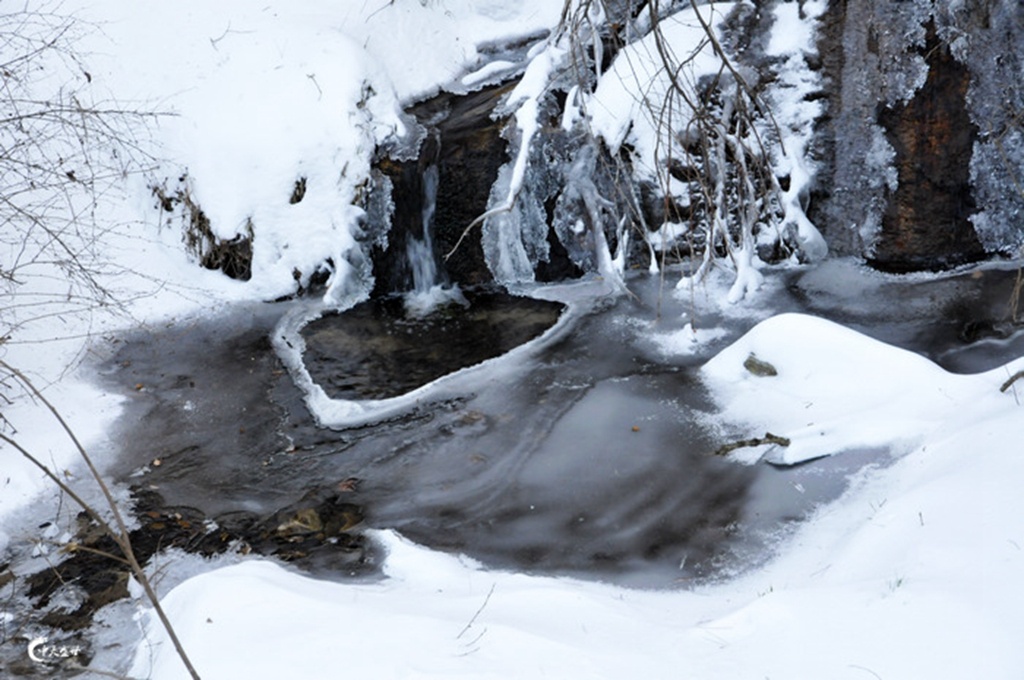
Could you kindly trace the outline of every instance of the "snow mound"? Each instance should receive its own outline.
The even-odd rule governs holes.
[[[890,346],[823,319],[797,314],[782,314],[761,323],[705,365],[701,374],[721,408],[719,416],[728,423],[741,424],[745,433],[738,438],[759,437],[768,432],[791,441],[767,452],[770,463],[792,464],[856,448],[892,447],[897,454],[912,449],[926,435],[944,429],[966,410],[985,407],[1000,398],[998,390],[1006,371],[973,376],[952,375],[919,355]],[[753,362],[763,362],[774,368],[778,375],[764,376],[747,367]]]

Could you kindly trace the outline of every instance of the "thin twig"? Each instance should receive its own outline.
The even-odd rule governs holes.
[[[493,583],[486,597],[481,605],[460,633],[456,637],[456,639],[460,639],[466,632],[468,632],[487,605],[496,588],[496,583]]]
[[[453,247],[444,255],[443,259],[447,262],[450,258],[458,249],[461,244],[475,226],[494,216],[509,212],[514,208],[515,202],[518,192],[511,199],[504,204],[482,214],[473,220],[463,231]]]
[[[865,667],[853,664],[850,664],[849,667],[855,669],[863,671],[872,675],[878,680],[883,680],[879,674],[872,670]]]
[[[720,44],[714,32],[713,28],[708,25],[704,18],[700,13],[696,0],[689,0],[694,13],[708,37],[716,54],[741,86],[761,113],[767,116],[775,128],[783,155],[786,155],[782,134],[771,110],[767,107],[762,107],[759,99],[742,76],[735,68]]]
[[[714,452],[715,455],[725,455],[736,449],[750,447],[754,447],[771,444],[786,447],[790,445],[791,441],[787,438],[775,435],[771,433],[766,433],[764,437],[741,440],[723,445]]]
[[[1000,392],[1004,393],[1018,380],[1024,377],[1024,369],[1014,374],[1009,379],[1004,382],[1000,388]]]

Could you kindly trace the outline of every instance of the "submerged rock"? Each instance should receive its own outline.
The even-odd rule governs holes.
[[[498,356],[542,334],[556,323],[563,308],[561,304],[498,293],[467,293],[468,307],[454,304],[436,309],[424,317],[407,316],[404,299],[397,297],[372,299],[340,314],[328,315],[308,324],[302,331],[306,346],[305,365],[313,378],[331,397],[358,400],[397,397],[451,373]]]

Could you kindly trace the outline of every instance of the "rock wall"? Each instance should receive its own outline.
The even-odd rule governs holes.
[[[993,254],[1016,254],[1024,242],[1024,146],[1021,54],[1024,50],[1024,4],[1013,0],[914,0],[903,2],[833,0],[828,7],[818,45],[829,87],[828,115],[821,130],[820,148],[823,159],[812,215],[835,253],[862,255],[879,268],[899,271],[942,268]]]
[[[912,0],[905,2],[832,0],[822,28],[819,46],[826,75],[830,82],[829,113],[821,129],[822,166],[812,216],[836,253],[862,255],[880,269],[903,271],[944,268],[993,254],[1015,254],[1024,244],[1024,146],[1021,54],[1024,50],[1024,4],[1011,0]]]
[[[978,130],[967,113],[966,98],[970,79],[968,69],[952,57],[949,47],[938,40],[933,22],[929,22],[923,53],[928,70],[925,82],[907,102],[879,108],[876,117],[894,154],[896,189],[884,191],[885,203],[880,229],[868,260],[877,268],[896,272],[943,268],[983,258],[985,254],[970,219],[977,211],[969,169]]]
[[[511,86],[506,84],[463,95],[443,93],[411,108],[410,112],[423,130],[423,137],[413,151],[414,157],[402,160],[389,157],[386,149],[376,167],[387,179],[379,189],[391,195],[389,215],[384,209],[370,210],[370,222],[387,224],[387,236],[382,245],[375,246],[373,254],[375,295],[411,290],[412,276],[407,254],[407,244],[410,238],[423,238],[424,172],[434,164],[438,174],[433,220],[433,255],[448,282],[471,286],[487,283],[492,278],[485,261],[478,228],[471,231],[447,261],[442,260],[455,246],[463,232],[487,207],[487,198],[501,165],[507,160],[507,143],[500,134],[506,121],[491,116],[496,105]]]
[[[817,175],[808,205],[801,195],[801,206],[824,236],[833,254],[859,256],[881,270],[897,272],[944,269],[993,255],[1024,255],[1024,3],[1017,0],[831,0],[819,24],[819,55],[806,55],[807,67],[824,78],[825,89],[808,92],[806,101],[827,102],[807,150]],[[450,282],[472,286],[493,281],[559,280],[597,269],[594,235],[600,232],[614,253],[622,217],[642,213],[654,230],[671,214],[638,208],[672,203],[647,187],[621,159],[578,132],[564,132],[558,122],[577,73],[556,75],[540,104],[540,129],[531,145],[525,183],[512,210],[499,213],[473,229],[443,267]],[[439,171],[434,220],[434,256],[438,263],[476,218],[505,199],[517,141],[500,103],[513,82],[466,94],[443,93],[410,109],[424,131],[413,154],[377,165],[391,203],[371,213],[369,222],[388,226],[373,254],[376,295],[410,289],[407,240],[422,237],[422,176],[429,166]],[[787,65],[768,57],[765,44],[783,0],[764,0],[733,14],[724,25],[723,43],[758,88],[770,87]],[[641,238],[631,241],[626,264],[644,266],[648,255]],[[639,4],[618,3],[620,18],[634,16]],[[611,53],[620,34],[610,28],[602,38]],[[518,256],[505,262],[499,255],[512,251]]]

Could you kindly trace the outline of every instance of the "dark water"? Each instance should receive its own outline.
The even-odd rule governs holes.
[[[465,294],[465,305],[453,302],[439,307],[426,315],[408,315],[401,295],[368,300],[341,314],[326,315],[308,324],[301,332],[306,344],[305,363],[313,378],[332,398],[359,399],[383,399],[402,395],[448,374],[501,355],[537,337],[554,325],[565,307],[557,303],[493,292]]]
[[[711,454],[722,442],[710,427],[714,411],[695,376],[698,366],[757,321],[732,310],[695,312],[698,307],[667,295],[653,278],[631,281],[632,296],[578,303],[570,330],[544,342],[533,354],[499,359],[500,370],[483,371],[457,389],[431,396],[386,421],[340,430],[318,429],[266,339],[287,304],[250,306],[223,318],[131,337],[104,369],[106,385],[124,391],[131,400],[116,434],[122,445],[115,471],[125,482],[157,490],[169,504],[192,507],[223,524],[253,523],[302,511],[303,503],[346,503],[360,508],[364,527],[393,528],[427,546],[465,553],[492,566],[580,576],[645,587],[664,587],[729,576],[766,559],[779,538],[819,504],[839,496],[856,470],[888,460],[885,451],[856,451],[789,469],[739,465]],[[833,268],[772,278],[763,295],[773,311],[805,311],[832,318],[940,361],[950,369],[973,370],[997,365],[1015,356],[1022,338],[1006,315],[1005,288],[1012,288],[1014,271],[923,281],[883,277],[838,264]],[[394,330],[395,322],[369,308],[341,332],[333,319],[308,328],[310,372],[338,394],[345,358],[330,355],[338,347],[389,348],[392,339],[373,338],[375,324]],[[533,337],[552,317],[557,307],[484,303],[467,315],[496,354],[503,346],[496,338]],[[442,364],[441,355],[474,362],[451,336],[420,327],[403,360],[369,380],[385,395],[411,384],[410,364]],[[650,339],[651,334],[675,331],[686,322],[725,329],[725,335],[693,355],[664,355]],[[351,553],[335,560],[328,554],[312,555],[306,564],[323,575],[355,573]],[[362,558],[372,572],[377,558],[370,548]]]
[[[1015,291],[1024,280],[1018,267],[999,263],[943,275],[894,276],[881,274],[847,261],[832,261],[793,278],[789,287],[794,310],[825,317],[888,343],[917,352],[953,373],[975,373],[992,369],[1024,354],[1024,303]]]

